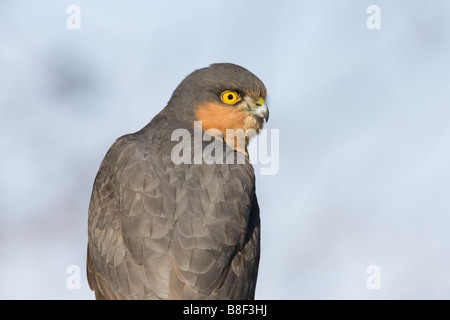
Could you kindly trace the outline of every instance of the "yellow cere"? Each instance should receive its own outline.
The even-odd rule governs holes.
[[[237,93],[233,91],[229,90],[227,90],[221,93],[221,99],[225,104],[232,105],[241,100],[241,99]]]
[[[264,98],[260,97],[259,98],[257,101],[257,106],[261,106],[265,104],[265,102]]]

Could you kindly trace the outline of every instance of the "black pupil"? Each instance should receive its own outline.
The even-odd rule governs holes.
[[[231,94],[230,94],[226,97],[230,100],[234,100],[233,99],[234,96]]]

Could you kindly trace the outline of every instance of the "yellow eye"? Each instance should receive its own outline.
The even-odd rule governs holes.
[[[233,91],[227,90],[221,94],[221,99],[225,104],[232,105],[241,100],[241,99],[237,93]]]

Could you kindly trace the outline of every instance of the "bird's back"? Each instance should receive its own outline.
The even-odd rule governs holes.
[[[174,163],[171,151],[178,142],[169,140],[176,124],[170,126],[170,120],[166,119],[166,125],[149,125],[139,132],[119,138],[108,151],[101,165],[94,183],[89,210],[88,245],[87,266],[89,285],[95,291],[97,299],[250,299],[254,298],[259,258],[259,210],[255,193],[253,166],[246,160],[244,164],[206,163]],[[209,144],[203,141],[201,149]],[[195,148],[191,148],[191,155],[194,156]]]

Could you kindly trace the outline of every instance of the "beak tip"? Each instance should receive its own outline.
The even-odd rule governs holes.
[[[254,115],[260,118],[262,118],[267,124],[269,117],[269,111],[266,105],[264,104],[260,106],[256,108],[257,109],[253,111]]]

